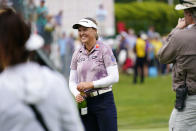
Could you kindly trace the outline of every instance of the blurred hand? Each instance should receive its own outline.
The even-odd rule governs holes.
[[[80,82],[77,86],[77,90],[81,92],[85,92],[83,91],[94,88],[93,83],[94,82]]]
[[[75,99],[76,99],[77,104],[78,103],[82,103],[80,102],[84,101],[84,97],[80,94],[78,94]]]
[[[178,19],[178,23],[176,27],[177,28],[182,29],[186,27],[187,26],[185,20],[185,18],[180,18]]]

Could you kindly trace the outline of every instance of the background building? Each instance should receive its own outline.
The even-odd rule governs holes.
[[[107,12],[107,15],[104,24],[105,28],[105,32],[106,36],[109,36],[114,35],[115,31],[114,8],[114,0],[46,0],[46,6],[47,6],[49,10],[49,14],[55,15],[60,11],[58,10],[63,10],[63,20],[62,24],[63,26],[63,30],[69,33],[73,31],[72,26],[74,23],[78,22],[81,18],[88,17],[96,18],[96,14],[97,10],[98,9],[100,4],[102,4]],[[41,0],[36,0],[36,4],[39,4],[39,1]]]

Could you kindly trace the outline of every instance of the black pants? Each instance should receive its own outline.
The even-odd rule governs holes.
[[[85,131],[117,131],[117,114],[115,105],[112,91],[94,97],[88,98],[87,97],[88,114],[83,116],[81,116],[83,123],[85,127]]]
[[[137,58],[136,61],[134,68],[134,78],[133,82],[136,83],[137,83],[138,69],[139,67],[141,71],[140,74],[140,82],[143,83],[144,81],[144,68],[145,58]]]

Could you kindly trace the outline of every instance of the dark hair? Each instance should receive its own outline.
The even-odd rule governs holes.
[[[96,20],[90,17],[86,17],[85,19],[87,19],[91,21],[97,25],[98,27],[98,24]],[[98,40],[99,36],[98,37],[98,32],[96,35],[96,40]]]
[[[18,14],[12,9],[8,7],[1,7],[0,10],[0,66],[3,66],[0,68],[6,68],[4,67],[15,65],[24,62],[28,59],[29,53],[26,49],[25,46],[25,44],[28,39],[30,35],[31,31],[30,27],[28,26],[20,16],[19,14]]]

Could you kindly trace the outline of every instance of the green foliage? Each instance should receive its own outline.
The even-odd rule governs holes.
[[[156,30],[162,34],[166,34],[166,33],[170,32],[171,29],[176,26],[177,22],[179,17],[183,17],[183,12],[181,11],[176,11],[173,6],[168,6],[170,5],[160,2],[140,2],[142,3],[135,2],[132,2],[128,3],[116,3],[115,6],[115,12],[116,22],[121,21],[125,22],[127,28],[132,28],[136,30],[136,32],[143,30],[145,31],[147,30],[149,26],[154,26]]]

